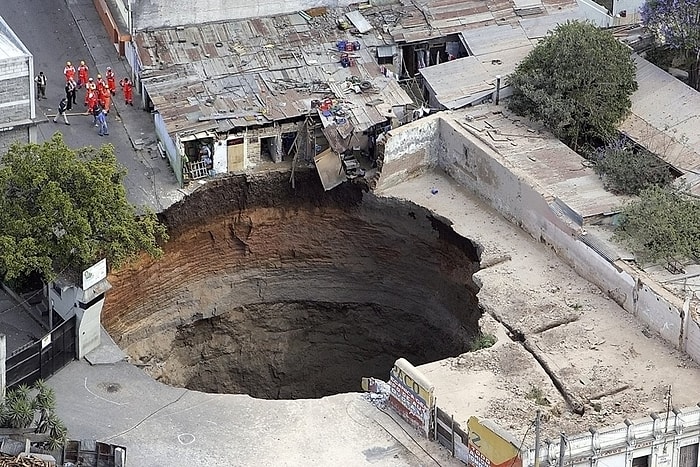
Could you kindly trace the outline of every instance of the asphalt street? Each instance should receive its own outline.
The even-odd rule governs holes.
[[[73,148],[112,144],[119,161],[128,171],[124,182],[129,199],[133,204],[148,206],[159,212],[183,197],[183,193],[179,191],[175,177],[166,160],[160,158],[156,149],[156,140],[151,115],[142,109],[140,96],[135,95],[134,107],[124,105],[122,93],[118,92],[108,119],[110,136],[100,137],[91,116],[85,114],[84,91],[80,90],[77,98],[78,106],[69,113],[70,127],[61,122],[55,123],[46,115],[54,115],[64,92],[65,79],[63,73],[66,61],[71,61],[76,68],[82,59],[89,66],[91,77],[104,72],[110,65],[119,79],[128,75],[128,63],[119,57],[108,37],[91,0],[5,0],[0,3],[0,14],[34,56],[35,75],[43,71],[47,77],[47,99],[37,102],[38,142],[48,139],[56,132],[61,132],[67,144]]]

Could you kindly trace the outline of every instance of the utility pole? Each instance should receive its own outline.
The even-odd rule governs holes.
[[[568,443],[564,432],[561,432],[560,439],[560,449],[558,463],[558,467],[563,467],[564,465],[564,459],[566,448]]]
[[[538,408],[536,412],[535,429],[535,450],[534,467],[540,467],[540,426],[541,412]]]

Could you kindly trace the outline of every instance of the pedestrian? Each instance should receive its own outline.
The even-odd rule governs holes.
[[[67,82],[75,77],[75,69],[72,65],[70,61],[66,61],[66,65],[64,68],[64,74],[66,81]]]
[[[103,86],[98,92],[100,105],[104,108],[107,113],[109,113],[111,104],[111,94],[109,89],[107,86]]]
[[[102,108],[99,104],[97,102],[91,110],[93,115],[93,122],[96,128],[99,126],[99,116],[102,112]]]
[[[112,97],[116,95],[116,76],[114,72],[112,71],[111,67],[107,67],[105,75],[108,87]]]
[[[67,102],[67,110],[72,110],[73,105],[77,105],[76,98],[77,93],[76,88],[76,82],[72,79],[66,82],[65,90]]]
[[[108,131],[107,120],[107,112],[103,109],[99,114],[98,116],[99,128],[98,132],[99,136],[104,136],[109,135]]]
[[[40,70],[39,75],[37,75],[34,80],[37,85],[37,100],[42,99],[47,99],[45,94],[46,90],[47,79],[42,70],[41,72]]]
[[[67,118],[66,112],[68,108],[68,101],[65,97],[61,99],[61,100],[58,107],[58,112],[55,116],[53,120],[54,123],[57,123],[58,116],[62,116],[66,125],[70,125],[70,124]]]
[[[89,77],[89,69],[85,62],[81,60],[78,70],[78,89],[79,89],[86,85],[88,81]]]
[[[125,104],[133,106],[133,86],[129,79],[125,77],[119,83],[123,90],[125,100]]]

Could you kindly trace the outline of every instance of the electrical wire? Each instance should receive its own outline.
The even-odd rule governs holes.
[[[379,410],[388,416],[417,446],[429,457],[439,466],[442,467],[439,461],[434,457],[407,431],[387,410],[383,408],[379,408]],[[397,438],[393,436],[390,432],[377,421],[378,424],[393,437],[400,442]]]
[[[104,437],[103,441],[107,441],[123,435],[137,428],[146,421],[154,416],[161,411],[170,406],[178,402],[182,397],[190,391],[185,389],[183,393],[179,395],[176,399],[168,403],[154,411],[142,419],[137,423],[131,427],[123,431],[105,438]]]
[[[527,437],[529,433],[533,426],[535,426],[536,422],[532,421],[530,426],[528,428],[523,437],[517,452],[522,452],[522,449],[525,443]],[[512,467],[519,456],[514,456],[509,466],[507,467]]]

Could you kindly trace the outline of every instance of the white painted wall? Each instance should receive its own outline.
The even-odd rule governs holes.
[[[88,309],[76,308],[77,330],[77,341],[76,346],[77,354],[77,358],[81,359],[91,351],[99,347],[101,340],[101,313],[104,303],[104,294],[102,299],[96,302]]]
[[[197,0],[195,4],[190,0],[134,0],[133,8],[134,26],[136,31],[148,28],[159,28],[256,17],[290,13],[322,6],[333,8],[346,6],[350,4],[350,0],[288,0],[283,2],[276,0]]]
[[[592,433],[588,431],[568,437],[565,451],[564,464],[576,467],[590,467],[594,448],[594,465],[609,467],[630,467],[632,459],[646,455],[650,456],[649,467],[679,467],[681,447],[697,444],[700,440],[700,410],[697,406],[679,410],[677,413],[660,414],[656,420],[648,417]],[[544,442],[540,450],[540,462],[547,462],[551,465],[558,465],[560,443],[558,439],[550,443]],[[530,448],[524,453],[523,466],[532,465],[535,457],[534,449]],[[573,464],[569,463],[569,459],[573,459]]]
[[[439,125],[440,119],[436,114],[421,119],[388,132],[385,144],[383,163],[380,182],[382,187],[391,186],[411,177],[419,174],[431,167],[436,166],[439,151],[437,137],[439,133]]]
[[[228,170],[227,161],[228,157],[227,152],[227,145],[225,140],[219,140],[214,144],[213,163],[213,171],[217,174],[222,173],[226,173]]]

